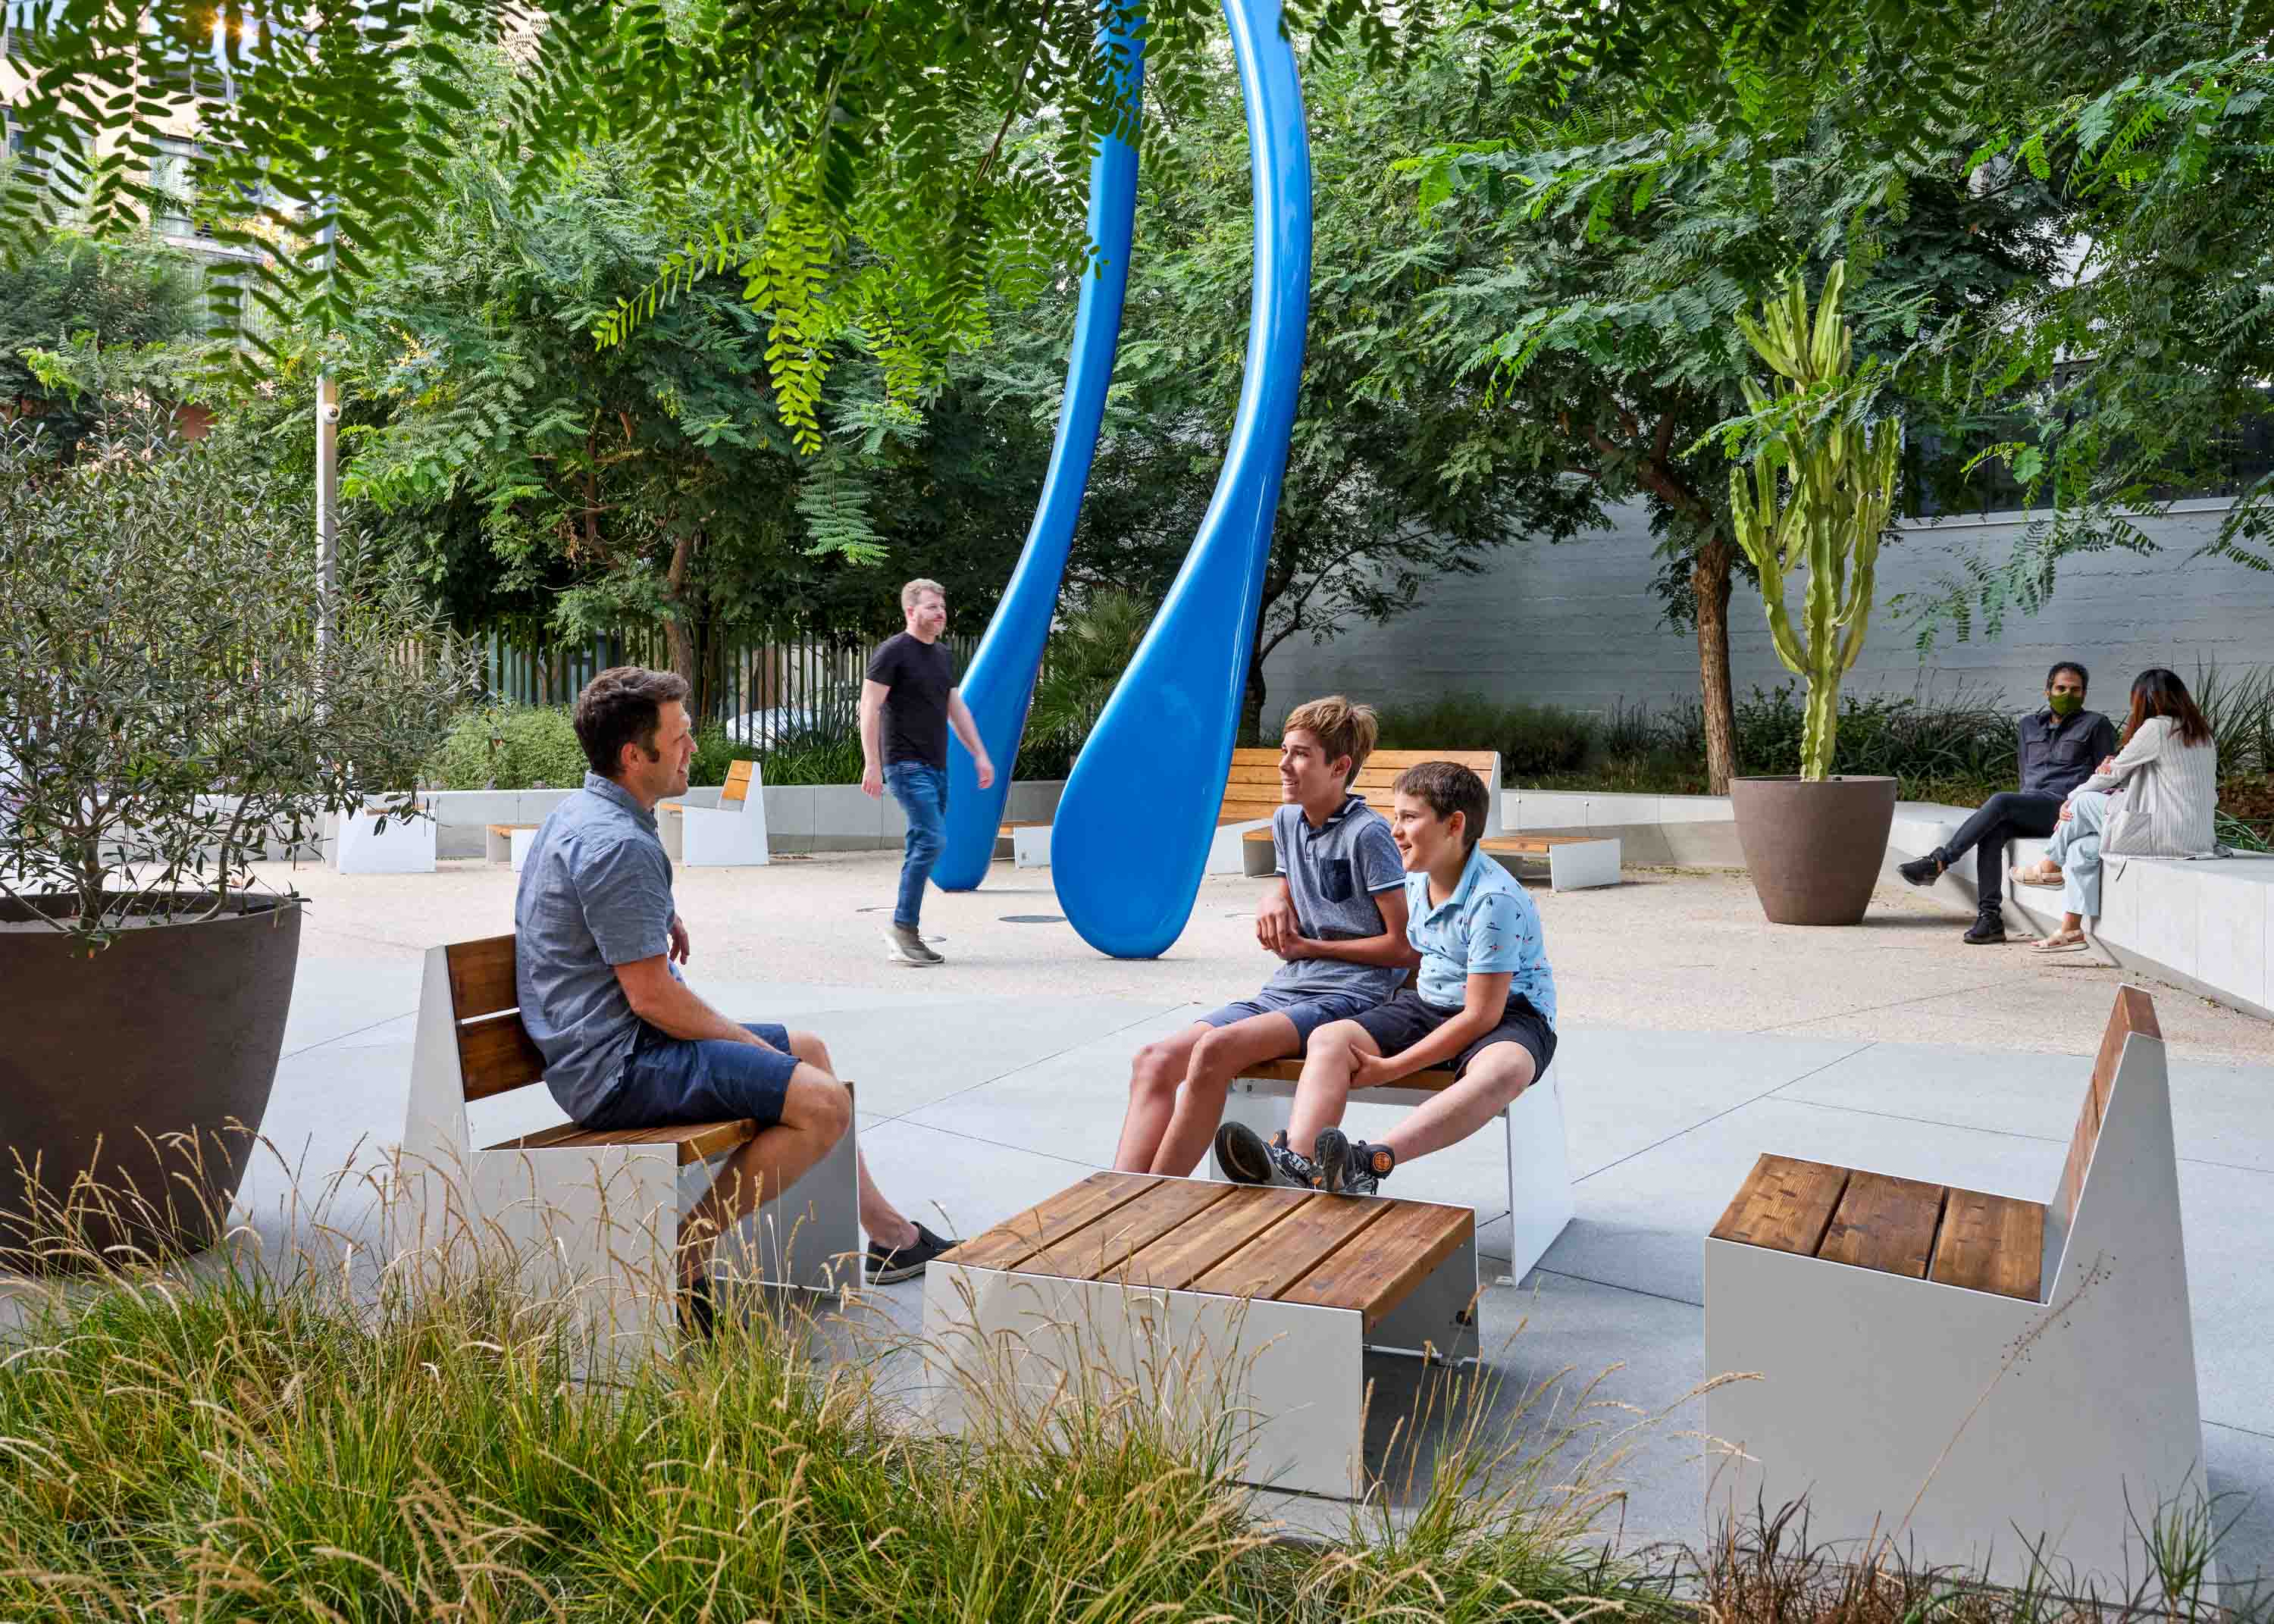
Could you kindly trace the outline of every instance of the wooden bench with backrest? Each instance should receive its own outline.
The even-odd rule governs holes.
[[[1367,1387],[1361,1360],[1368,1350],[1464,1364],[1478,1357],[1476,1216],[1465,1207],[1102,1171],[960,1244],[926,1270],[924,1327],[937,1414],[952,1424],[975,1408],[988,1421],[1046,1426],[1053,1405],[1085,1404],[1085,1425],[1113,1411],[1111,1384],[1137,1393],[1136,1412],[1200,1428],[1225,1446],[1237,1476],[1277,1488],[1347,1496],[1360,1485]]]
[[[1529,855],[1548,858],[1550,889],[1562,891],[1614,885],[1621,879],[1621,844],[1615,836],[1532,833],[1490,835],[1481,838],[1480,846],[1512,873],[1520,873],[1519,860]],[[1246,871],[1259,877],[1277,872],[1273,831],[1267,828],[1245,832]]]
[[[1269,823],[1282,802],[1277,748],[1245,748],[1234,750],[1217,820],[1219,832],[1206,872],[1267,875],[1274,871]],[[1389,784],[1406,768],[1426,761],[1451,760],[1471,768],[1486,782],[1489,792],[1487,834],[1500,832],[1499,753],[1488,750],[1406,751],[1376,750],[1355,777],[1351,788],[1386,815]],[[1018,866],[1047,866],[1049,860],[1048,823],[1020,821],[1001,825],[999,837],[1011,840]]]
[[[567,1121],[475,1147],[466,1108],[541,1084],[546,1062],[519,1019],[513,935],[433,947],[427,952],[406,1120],[398,1244],[433,1249],[495,1241],[509,1248],[533,1288],[572,1296],[587,1316],[632,1339],[666,1335],[674,1323],[671,1296],[678,1219],[708,1188],[718,1162],[755,1136],[758,1126],[749,1119],[603,1131]],[[756,1217],[756,1274],[769,1282],[827,1291],[854,1283],[859,1245],[853,1130],[821,1162]]]
[[[659,836],[670,857],[689,867],[757,866],[770,862],[764,805],[763,779],[755,761],[745,759],[731,763],[715,808],[674,801],[659,802],[656,809]]]
[[[2030,1572],[2030,1542],[2054,1536],[2047,1553],[2101,1575],[2145,1572],[2136,1515],[2202,1492],[2201,1440],[2165,1049],[2148,994],[2130,985],[2119,989],[2051,1201],[2042,1202],[1780,1155],[1762,1155],[1705,1243],[1706,1373],[1749,1372],[1708,1394],[1706,1432],[1734,1452],[1708,1472],[1716,1509],[1775,1507],[1807,1494],[1811,1537],[1838,1541],[1892,1533],[1907,1557],[1938,1566],[1989,1562],[1992,1581],[2013,1583]]]

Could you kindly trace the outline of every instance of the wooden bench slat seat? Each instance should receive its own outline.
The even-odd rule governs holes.
[[[747,801],[755,763],[747,758],[732,762],[720,790],[719,809],[741,808]],[[689,808],[687,803],[674,801],[658,802],[657,812],[685,813]]]
[[[1330,1197],[1299,1190],[1103,1172],[960,1244],[941,1261],[966,1267],[1351,1310],[1372,1330],[1434,1269],[1475,1234],[1471,1209],[1407,1201]]]
[[[1758,1160],[1712,1232],[1714,1238],[2031,1301],[2038,1300],[2042,1279],[2045,1205],[1766,1154]]]
[[[487,832],[507,836],[517,831],[531,831],[542,826],[538,823],[496,823],[486,825]]]
[[[675,1144],[679,1165],[686,1166],[733,1150],[755,1137],[759,1128],[753,1119],[738,1120],[617,1131],[587,1129],[570,1122],[484,1148],[504,1150],[605,1147],[625,1144]]]

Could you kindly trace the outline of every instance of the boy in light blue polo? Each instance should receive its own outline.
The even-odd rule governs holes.
[[[1527,895],[1480,844],[1490,793],[1472,771],[1454,763],[1430,761],[1406,771],[1393,786],[1392,831],[1406,869],[1407,938],[1422,957],[1416,985],[1351,1019],[1323,1026],[1312,1036],[1287,1131],[1269,1144],[1240,1124],[1226,1124],[1216,1140],[1219,1162],[1229,1176],[1249,1182],[1305,1184],[1337,1193],[1372,1194],[1399,1162],[1458,1142],[1491,1120],[1546,1070],[1556,1049],[1555,988],[1538,912]],[[1380,1142],[1350,1141],[1338,1125],[1352,1089],[1383,1086],[1427,1068],[1450,1065],[1455,1085],[1433,1095]]]

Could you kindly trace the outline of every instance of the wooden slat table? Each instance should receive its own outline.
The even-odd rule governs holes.
[[[1445,1363],[1477,1357],[1475,1219],[1467,1207],[1121,1173],[1098,1173],[956,1247],[926,1271],[925,1328],[943,1418],[968,1421],[975,1405],[998,1420],[1008,1401],[1041,1427],[1059,1403],[1099,1404],[1101,1378],[1202,1428],[1237,1415],[1248,1423],[1239,1447],[1245,1481],[1346,1496],[1362,1484],[1363,1350],[1409,1352]]]

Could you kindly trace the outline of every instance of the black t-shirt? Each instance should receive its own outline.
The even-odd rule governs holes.
[[[925,643],[903,631],[881,644],[866,670],[867,679],[886,685],[891,690],[882,708],[881,739],[885,764],[917,761],[945,771],[947,765],[948,698],[954,685],[952,657],[945,642]]]

